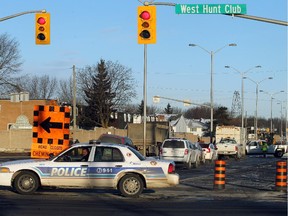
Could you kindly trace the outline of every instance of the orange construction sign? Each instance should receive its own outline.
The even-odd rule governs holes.
[[[52,154],[56,155],[65,149],[69,148],[69,136],[70,130],[69,132],[70,120],[70,108],[65,106],[55,106],[43,105],[34,106],[33,129],[32,135],[31,158],[49,158],[49,155]]]

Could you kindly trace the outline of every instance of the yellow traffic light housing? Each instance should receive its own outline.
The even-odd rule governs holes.
[[[138,30],[138,44],[155,44],[156,42],[156,6],[138,6],[137,14]]]
[[[38,45],[45,45],[50,44],[50,13],[39,13],[35,15],[35,43]]]

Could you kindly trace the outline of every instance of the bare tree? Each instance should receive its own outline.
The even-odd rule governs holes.
[[[59,82],[59,86],[58,99],[62,102],[66,102],[72,104],[73,100],[73,86],[72,79],[68,79],[70,80],[60,80]]]
[[[135,97],[136,95],[134,85],[135,87],[134,79],[132,76],[132,70],[122,65],[117,62],[107,61],[106,65],[107,69],[108,72],[111,79],[111,86],[116,95],[116,96],[113,102],[117,108],[122,109],[124,108],[124,105],[131,101],[131,99]]]
[[[43,75],[41,78],[35,75],[33,76],[26,76],[25,78],[19,79],[18,78],[17,85],[23,90],[21,91],[25,91],[29,92],[29,98],[34,99],[52,99],[56,97],[56,93],[58,85],[58,82],[56,78],[51,78],[47,75]]]
[[[21,58],[19,53],[18,46],[19,46],[18,42],[13,39],[9,38],[8,34],[4,34],[0,35],[0,87],[0,91],[4,92],[6,91],[7,92],[11,89],[16,89],[16,91],[21,91],[21,89],[15,84],[13,80],[14,76],[15,75],[20,71],[20,67],[22,63],[20,59]]]
[[[201,106],[198,106],[190,108],[185,112],[184,117],[190,119],[195,119],[206,118],[206,119],[210,118],[210,109],[209,107]]]

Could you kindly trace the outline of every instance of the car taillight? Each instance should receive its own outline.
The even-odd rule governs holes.
[[[235,151],[238,151],[238,147],[236,145],[235,147]]]
[[[207,148],[207,152],[210,153],[211,149],[209,148]]]
[[[188,149],[185,149],[184,154],[185,155],[189,154],[188,153]]]
[[[174,173],[175,172],[175,168],[174,164],[170,163],[168,169],[168,173]]]
[[[160,155],[162,155],[163,151],[162,147],[161,149],[160,147],[160,153],[159,151]]]

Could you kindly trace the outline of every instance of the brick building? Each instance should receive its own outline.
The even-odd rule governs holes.
[[[11,99],[0,99],[0,131],[2,130],[19,129],[31,129],[33,125],[33,116],[34,106],[37,105],[56,105],[56,101],[54,100],[21,100],[16,99],[11,96]]]

